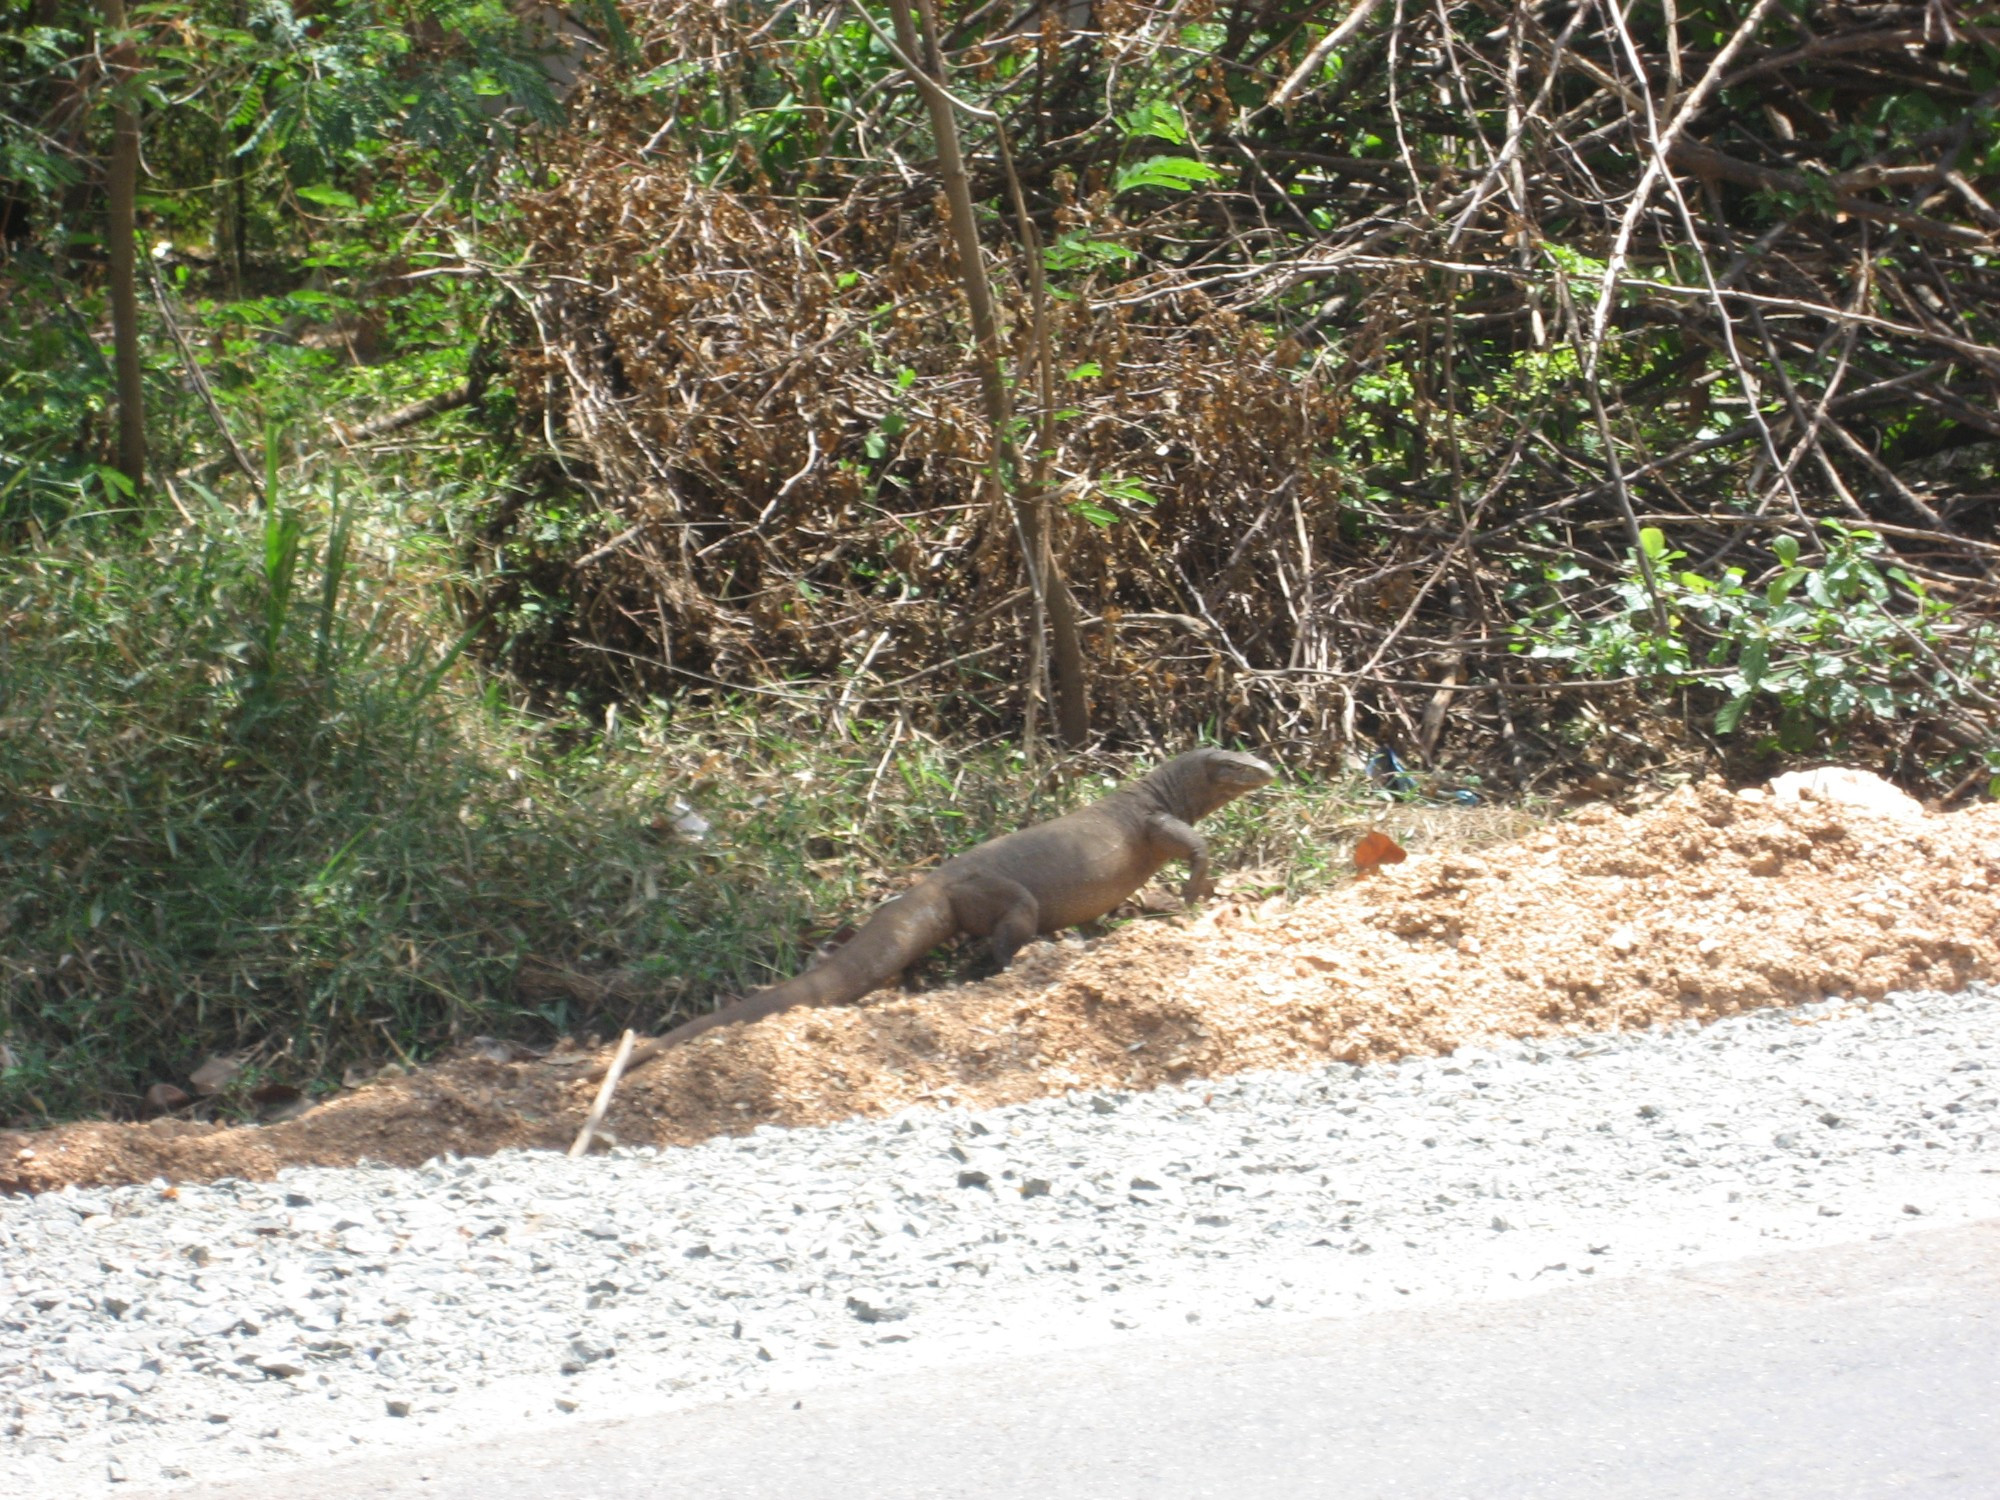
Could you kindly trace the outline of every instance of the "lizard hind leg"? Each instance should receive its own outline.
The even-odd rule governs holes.
[[[1037,935],[1038,923],[1035,906],[1031,898],[1026,906],[1011,909],[994,930],[989,940],[994,960],[1001,970],[1008,968],[1017,952]]]
[[[1039,905],[1029,888],[1004,876],[987,875],[960,883],[952,892],[954,914],[961,931],[988,939],[994,960],[1001,970],[1007,968],[1018,951],[1037,935],[1040,924]]]

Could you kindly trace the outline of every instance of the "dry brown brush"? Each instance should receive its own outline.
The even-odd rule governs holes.
[[[1699,729],[1762,729],[1778,743],[1855,731],[1901,750],[1912,773],[1977,771],[2000,701],[1990,630],[2000,546],[1999,21],[1982,5],[1828,5],[1801,15],[1755,0],[1666,9],[1361,1],[1332,31],[1316,6],[1105,4],[1092,9],[954,7],[947,49],[1003,304],[1025,448],[1043,444],[1058,491],[1056,547],[1088,626],[1099,733],[1144,742],[1201,729],[1324,753],[1360,736],[1522,768],[1560,749],[1578,707],[1660,709]],[[994,446],[981,411],[917,94],[855,4],[660,0],[626,9],[645,67],[586,87],[525,211],[532,253],[509,277],[526,312],[516,374],[534,428],[597,512],[551,545],[510,515],[519,588],[541,593],[608,687],[629,695],[809,682],[847,714],[962,731],[1017,723],[1027,684],[1018,539],[980,480]],[[1886,645],[1691,597],[1683,574],[1754,596],[1791,570],[1801,596],[1852,551],[1825,521],[1867,531]],[[1056,299],[1041,348],[1022,271],[1030,242],[1046,246]],[[1797,657],[1796,680],[1750,666],[1762,648]],[[1036,234],[1013,211],[1004,135]],[[1056,411],[1035,395],[1047,359]]]

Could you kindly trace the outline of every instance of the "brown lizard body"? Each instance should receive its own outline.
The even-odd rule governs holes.
[[[1031,938],[1104,917],[1174,858],[1189,860],[1183,898],[1195,902],[1211,892],[1206,843],[1192,826],[1203,816],[1274,779],[1272,767],[1252,756],[1213,748],[1184,753],[1100,800],[1062,817],[977,845],[880,907],[852,939],[810,970],[682,1025],[636,1048],[630,1067],[716,1027],[747,1022],[798,1006],[849,1004],[890,982],[924,953],[961,933],[986,938],[1002,969]]]

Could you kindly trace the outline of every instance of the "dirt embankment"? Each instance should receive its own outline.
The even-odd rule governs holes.
[[[608,1122],[621,1143],[685,1143],[762,1124],[808,1125],[930,1102],[984,1107],[1078,1087],[1139,1089],[1194,1076],[1443,1052],[1475,1037],[1637,1027],[1837,994],[1873,998],[1898,987],[1954,988],[2000,975],[2000,805],[1930,816],[1910,804],[1873,807],[1707,787],[1687,788],[1637,816],[1590,808],[1559,827],[1477,854],[1433,852],[1299,902],[1221,900],[1190,919],[1133,923],[1096,942],[1035,945],[1002,977],[924,996],[888,994],[850,1010],[799,1012],[709,1034],[625,1079]],[[568,1145],[595,1091],[583,1075],[599,1058],[571,1054],[517,1063],[470,1055],[412,1075],[379,1079],[281,1125],[237,1128],[177,1122],[73,1125],[34,1134],[0,1133],[0,1189],[40,1191],[66,1184],[267,1175],[288,1164],[417,1163],[438,1153]]]

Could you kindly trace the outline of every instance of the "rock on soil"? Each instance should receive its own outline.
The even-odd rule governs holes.
[[[1033,945],[1002,977],[920,997],[888,993],[848,1010],[798,1012],[711,1033],[632,1074],[620,1087],[607,1127],[623,1145],[684,1145],[766,1124],[809,1125],[933,1104],[985,1108],[1079,1089],[1146,1089],[1177,1080],[1444,1053],[1476,1040],[1632,1029],[1835,995],[1872,999],[1898,989],[1956,990],[2000,972],[2000,805],[1934,815],[1895,795],[1852,801],[1838,777],[1759,792],[1694,785],[1633,816],[1599,806],[1515,843],[1474,853],[1432,852],[1304,900],[1223,900],[1180,920],[1132,923],[1102,938]],[[38,1133],[0,1133],[0,1190],[38,1192],[66,1185],[270,1177],[287,1165],[416,1164],[441,1154],[568,1145],[591,1102],[590,1056],[519,1062],[467,1056],[411,1076],[377,1080],[280,1125],[237,1128],[178,1122],[73,1125]]]

